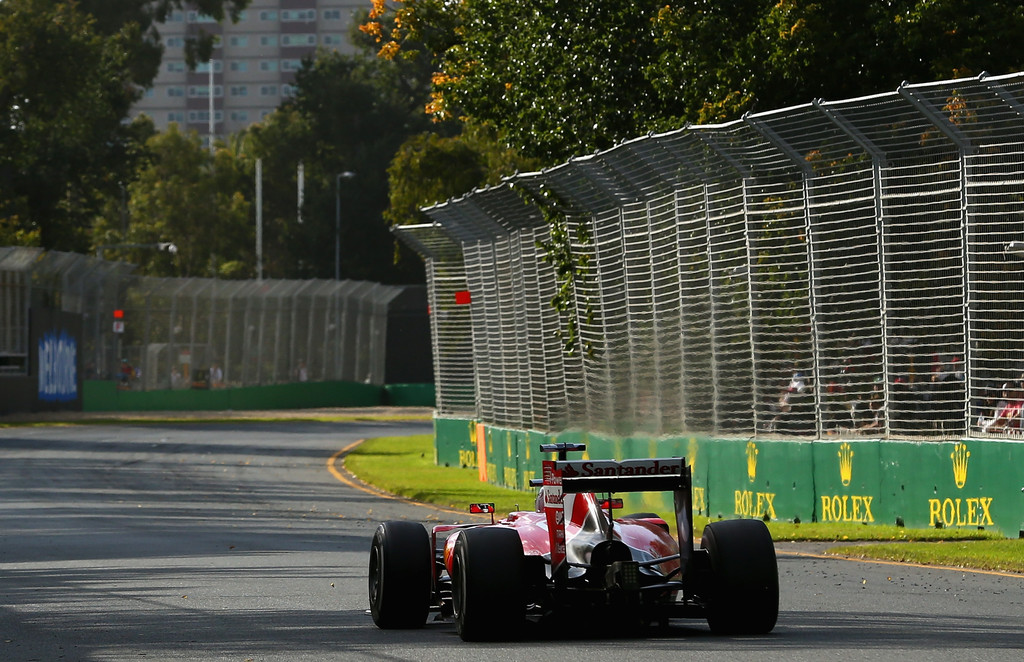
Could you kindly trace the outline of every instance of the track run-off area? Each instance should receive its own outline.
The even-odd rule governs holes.
[[[679,659],[713,660],[1019,660],[1024,649],[1024,576],[837,559],[820,554],[821,545],[777,543],[782,598],[777,628],[766,637],[714,637],[703,621],[677,621],[642,638],[616,637],[616,613],[606,614],[598,634],[567,631],[565,637],[527,636],[515,642],[463,644],[450,623],[434,622],[419,630],[385,632],[375,628],[366,609],[367,559],[373,530],[382,519],[409,519],[425,523],[468,521],[469,516],[381,495],[346,474],[343,453],[362,438],[430,433],[431,421],[238,421],[158,422],[0,428],[0,660],[228,660],[232,661],[411,660],[584,660],[588,662]]]

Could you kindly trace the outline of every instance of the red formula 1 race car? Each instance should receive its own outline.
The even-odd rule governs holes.
[[[779,591],[774,542],[761,520],[728,520],[713,522],[704,529],[699,549],[694,547],[692,532],[692,490],[690,470],[683,458],[627,460],[566,460],[568,452],[586,450],[582,444],[547,444],[540,451],[558,454],[558,460],[545,460],[536,511],[514,512],[494,523],[492,504],[475,504],[470,511],[492,513],[492,524],[439,525],[429,534],[419,522],[389,521],[378,525],[371,546],[368,583],[372,619],[379,628],[411,628],[424,626],[431,611],[454,620],[459,636],[466,641],[505,639],[517,636],[527,619],[539,621],[558,615],[575,616],[615,612],[616,626],[635,628],[676,618],[705,618],[714,633],[759,634],[771,632],[777,622]],[[673,491],[676,514],[676,537],[660,517],[644,513],[617,518],[611,512],[622,504],[612,494],[645,491]]]

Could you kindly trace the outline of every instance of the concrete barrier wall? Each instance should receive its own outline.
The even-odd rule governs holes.
[[[884,441],[865,439],[805,441],[718,439],[697,437],[617,438],[581,431],[568,431],[557,435],[480,425],[469,419],[435,419],[437,464],[453,466],[478,466],[482,478],[494,484],[525,489],[531,478],[540,476],[540,444],[553,441],[582,441],[588,445],[587,458],[600,459],[685,456],[693,469],[695,512],[715,518],[751,517],[803,522],[861,522],[865,524],[902,524],[909,527],[984,528],[1017,538],[1024,526],[1024,442],[970,439],[953,442]],[[626,509],[672,511],[670,494],[625,495]]]

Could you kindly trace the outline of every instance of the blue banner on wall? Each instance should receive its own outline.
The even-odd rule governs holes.
[[[30,313],[31,340],[30,375],[36,379],[35,403],[30,407],[34,410],[80,409],[82,400],[82,379],[81,368],[82,354],[85,349],[82,345],[82,315],[44,308],[33,308]]]
[[[78,340],[63,328],[46,330],[38,338],[38,391],[39,399],[46,402],[70,402],[78,398]]]

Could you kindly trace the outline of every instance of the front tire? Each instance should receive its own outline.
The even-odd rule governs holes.
[[[726,520],[710,523],[703,531],[701,547],[708,552],[712,573],[712,577],[706,598],[708,603],[708,622],[714,634],[765,634],[771,631],[777,622],[779,595],[778,571],[774,545],[766,525],[760,520]]]
[[[515,530],[501,527],[482,527],[461,531],[455,545],[452,574],[453,607],[457,632],[464,641],[490,641],[511,638],[517,634],[525,618],[524,571],[524,553],[519,535]]]
[[[368,577],[368,590],[371,613],[374,623],[382,629],[401,629],[422,627],[426,622],[431,600],[431,584],[434,562],[430,539],[424,527],[418,523],[405,521],[390,521],[380,524],[375,532],[371,546]]]

